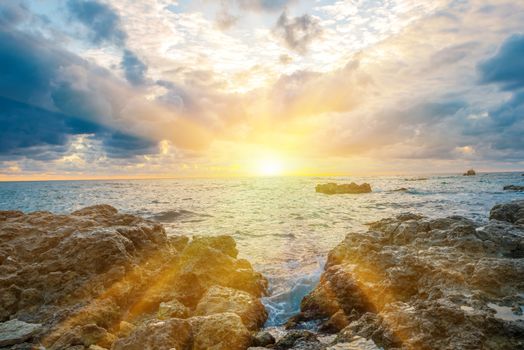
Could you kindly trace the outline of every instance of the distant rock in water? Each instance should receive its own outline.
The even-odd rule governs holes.
[[[171,210],[158,213],[151,216],[150,217],[151,220],[167,223],[173,222],[181,220],[186,220],[193,217],[211,217],[211,215],[205,214],[196,213],[185,209],[178,210]]]
[[[463,175],[464,176],[472,176],[476,175],[476,174],[475,170],[471,169],[467,170]]]
[[[367,183],[362,183],[364,184],[359,185],[353,182],[349,184],[338,184],[334,183],[318,184],[316,187],[316,192],[327,194],[352,194],[367,193],[372,192],[371,186]]]
[[[106,204],[81,209],[68,215],[57,215],[47,212],[22,213],[15,211],[0,211],[0,346],[13,346],[17,349],[41,348],[40,344],[49,349],[167,349],[191,350],[195,349],[244,350],[252,343],[252,333],[264,324],[267,314],[260,300],[267,290],[267,280],[253,269],[248,261],[238,258],[235,240],[229,236],[187,238],[182,236],[168,237],[160,224],[131,215],[118,213],[116,209]]]
[[[390,192],[404,192],[408,191],[408,189],[403,187],[397,189],[395,189]]]
[[[507,185],[503,187],[503,190],[510,191],[515,191],[520,192],[524,191],[524,186],[512,185]]]
[[[426,177],[419,177],[417,178],[405,178],[404,181],[425,181],[429,179]]]
[[[302,300],[300,314],[294,317],[291,325],[307,321],[321,323],[320,328],[336,333],[335,343],[340,345],[331,349],[347,349],[341,345],[359,336],[371,340],[383,349],[524,349],[524,318],[522,311],[524,300],[524,200],[494,206],[491,211],[489,223],[481,226],[468,219],[458,216],[436,219],[432,219],[409,213],[370,224],[368,232],[355,232],[348,234],[343,242],[331,250],[318,286]]]

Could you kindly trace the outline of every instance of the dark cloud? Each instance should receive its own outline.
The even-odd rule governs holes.
[[[0,5],[0,27],[5,27],[15,25],[29,18],[29,14],[28,10],[25,5],[14,0],[8,1]]]
[[[296,51],[301,54],[305,54],[311,42],[321,36],[323,32],[318,20],[307,14],[297,17],[289,18],[286,11],[284,11],[279,18],[273,30],[274,35],[280,39],[289,49]]]
[[[109,42],[122,47],[126,41],[127,35],[121,28],[120,18],[111,7],[95,0],[69,0],[67,4],[69,10],[75,19],[79,21],[89,29],[89,37],[92,42],[96,44],[100,44],[103,42]]]
[[[138,58],[136,54],[126,49],[123,56],[122,60],[121,65],[125,73],[126,79],[131,83],[135,85],[139,85],[145,83],[145,74],[148,67]]]
[[[517,34],[510,37],[505,41],[494,56],[483,62],[478,67],[481,77],[481,82],[486,83],[496,83],[506,90],[512,90],[524,87],[524,35]]]
[[[41,158],[59,157],[65,150],[71,136],[81,134],[92,134],[107,147],[106,151],[109,156],[128,157],[150,151],[154,151],[153,143],[147,139],[138,137],[121,131],[117,132],[112,126],[114,118],[123,117],[117,113],[120,109],[115,105],[126,98],[115,93],[107,86],[112,79],[108,71],[89,64],[76,56],[55,47],[44,39],[32,37],[13,30],[7,31],[0,29],[0,156],[24,156],[36,159]]]

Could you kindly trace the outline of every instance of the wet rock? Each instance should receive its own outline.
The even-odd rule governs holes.
[[[464,176],[472,176],[476,175],[476,174],[475,170],[471,169],[467,170],[463,175]]]
[[[261,331],[256,334],[253,338],[252,345],[255,347],[265,347],[269,345],[271,345],[275,343],[275,339],[269,332]]]
[[[22,343],[28,340],[36,334],[42,329],[42,324],[33,324],[24,322],[16,319],[13,319],[5,322],[0,323],[0,347],[8,346],[17,344]]]
[[[68,215],[57,215],[47,212],[25,214],[18,212],[0,212],[0,321],[17,318],[28,322],[42,324],[42,330],[30,336],[31,343],[16,345],[20,349],[28,349],[39,343],[50,349],[86,348],[94,346],[139,349],[187,349],[211,346],[205,339],[211,339],[227,349],[229,345],[244,349],[251,343],[251,334],[242,321],[254,332],[263,324],[268,315],[258,299],[267,292],[267,280],[253,269],[249,262],[237,258],[236,242],[228,236],[186,238],[181,236],[168,238],[160,224],[131,215],[118,213],[116,209],[106,204],[81,209]],[[198,308],[198,317],[192,317]]]
[[[327,194],[351,194],[368,193],[372,191],[370,185],[366,183],[359,185],[353,182],[349,184],[340,184],[332,183],[320,184],[316,186],[316,192]]]
[[[524,191],[524,186],[512,185],[507,185],[503,187],[503,190],[508,191],[513,191],[520,192]]]
[[[457,216],[433,220],[416,214],[404,214],[370,224],[368,233],[356,232],[348,234],[344,240],[329,253],[324,272],[317,287],[303,299],[300,314],[293,319],[302,321],[317,320],[321,323],[320,329],[338,331],[335,344],[350,343],[356,335],[365,338],[386,349],[516,349],[524,346],[523,318],[518,315],[524,300],[521,295],[524,288],[524,200],[493,206],[488,224],[482,226],[470,220]],[[336,320],[344,320],[349,323],[340,331],[334,325]],[[505,305],[503,311],[497,311],[493,305]]]
[[[267,318],[267,313],[263,305],[258,299],[246,292],[237,290],[230,288],[218,286],[212,286],[203,296],[196,308],[195,315],[208,315],[227,312],[232,312],[240,316],[245,326],[251,330],[255,330],[261,327],[265,322]]]

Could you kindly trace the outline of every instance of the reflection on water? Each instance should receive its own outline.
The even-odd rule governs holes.
[[[490,208],[496,203],[516,199],[524,199],[524,193],[502,191],[502,187],[509,184],[524,185],[524,177],[519,173],[485,174],[469,177],[458,176],[398,177],[295,178],[289,177],[234,179],[197,179],[34,182],[0,183],[0,209],[17,209],[25,211],[46,210],[57,212],[69,212],[92,204],[107,203],[123,211],[155,219],[163,223],[170,234],[201,235],[231,234],[236,239],[240,253],[269,278],[272,295],[264,301],[270,313],[270,324],[278,324],[297,311],[301,298],[317,283],[326,253],[342,239],[349,230],[365,230],[365,223],[406,211],[414,211],[433,217],[448,215],[463,215],[478,221],[485,221]],[[315,192],[315,185],[324,182],[367,182],[372,185],[373,193],[354,195],[324,195]],[[403,188],[407,190],[394,191]]]

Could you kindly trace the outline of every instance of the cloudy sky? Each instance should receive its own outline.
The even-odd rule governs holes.
[[[11,0],[0,3],[0,179],[26,179],[182,176],[237,176],[269,173],[294,174],[382,174],[460,172],[471,166],[483,171],[524,169],[524,2],[499,0],[378,0],[374,1],[344,0],[65,0],[23,1]]]

